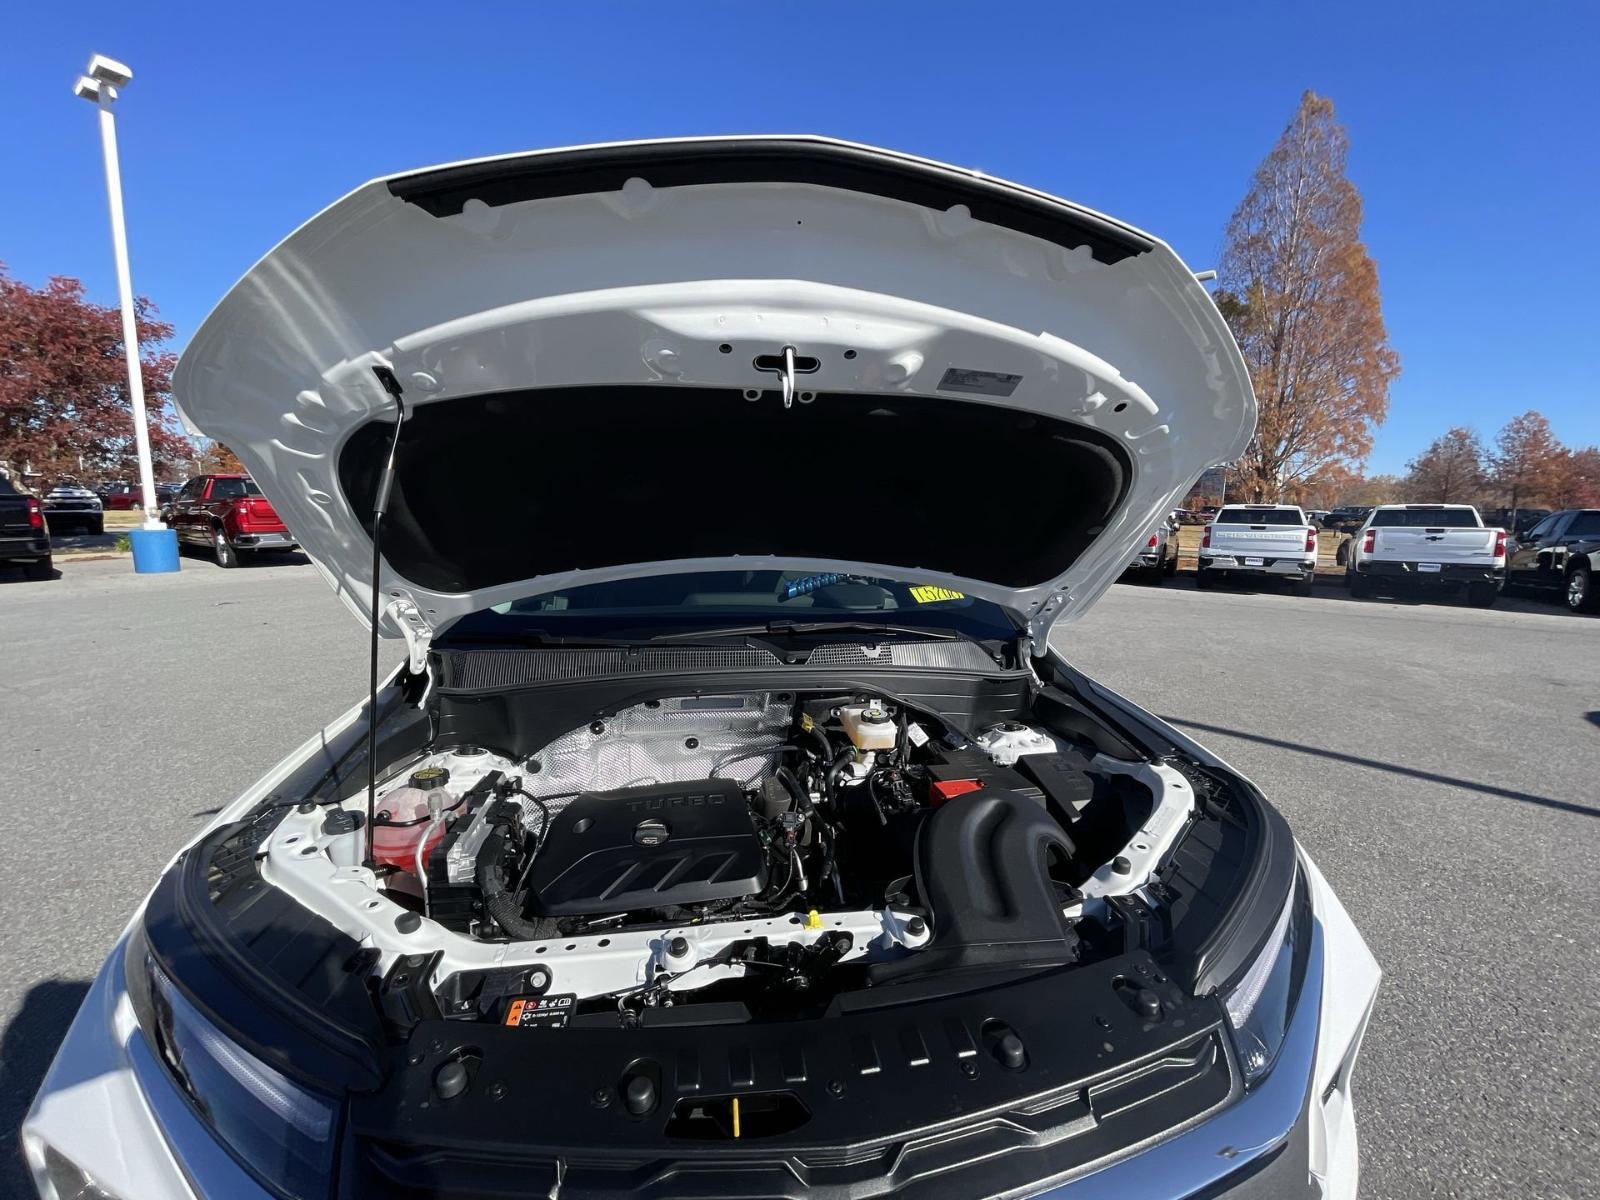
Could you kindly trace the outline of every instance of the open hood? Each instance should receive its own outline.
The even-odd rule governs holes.
[[[405,411],[383,541],[384,630],[424,640],[468,613],[540,591],[676,571],[787,569],[910,578],[989,599],[1011,610],[1040,641],[1055,620],[1078,615],[1119,576],[1136,544],[1206,467],[1238,457],[1254,427],[1255,405],[1243,362],[1210,297],[1167,245],[1119,223],[1045,194],[911,156],[813,137],[740,137],[627,143],[508,156],[379,179],[358,188],[285,239],[230,291],[192,339],[173,380],[182,419],[240,456],[308,554],[363,622],[369,609],[371,507],[399,407],[374,368],[393,370]]]

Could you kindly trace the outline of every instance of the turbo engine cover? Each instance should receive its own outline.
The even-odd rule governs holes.
[[[592,915],[701,904],[759,893],[766,885],[766,857],[741,787],[730,779],[708,779],[580,795],[552,818],[550,833],[536,856],[529,877],[528,910],[544,916]]]

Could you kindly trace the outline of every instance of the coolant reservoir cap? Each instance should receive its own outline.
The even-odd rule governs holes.
[[[410,786],[423,791],[435,790],[444,786],[448,783],[450,776],[448,769],[440,766],[431,766],[422,768],[412,773],[409,779]]]

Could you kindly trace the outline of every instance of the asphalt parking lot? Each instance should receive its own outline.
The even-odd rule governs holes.
[[[1577,1197],[1600,1195],[1600,998],[1593,950],[1600,897],[1600,621],[1519,600],[1488,611],[1445,605],[1353,601],[1335,587],[1304,599],[1273,592],[1197,591],[1184,579],[1160,588],[1121,585],[1057,644],[1075,664],[1206,742],[1264,787],[1340,894],[1388,974],[1357,1078],[1366,1197]],[[178,576],[136,577],[126,561],[68,563],[53,583],[0,582],[0,728],[6,737],[6,854],[0,857],[0,1135],[0,1195],[26,1195],[14,1131],[89,980],[157,871],[213,812],[303,738],[358,700],[366,683],[364,633],[303,558],[228,571],[188,558]]]

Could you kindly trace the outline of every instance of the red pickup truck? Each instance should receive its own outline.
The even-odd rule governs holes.
[[[231,568],[239,564],[242,551],[291,550],[298,544],[254,481],[244,474],[208,474],[192,478],[184,484],[162,515],[176,532],[180,543],[209,546],[220,567]]]

